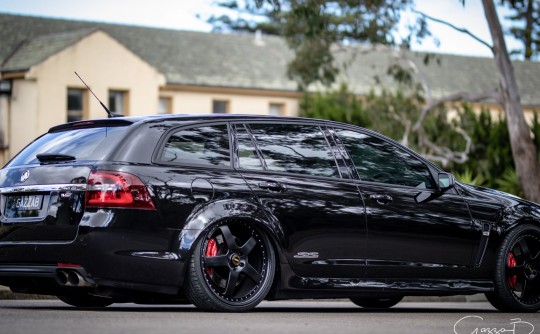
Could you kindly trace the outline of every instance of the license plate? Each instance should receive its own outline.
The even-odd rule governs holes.
[[[40,210],[42,207],[43,195],[28,195],[24,196],[11,196],[7,197],[6,211],[21,211]]]

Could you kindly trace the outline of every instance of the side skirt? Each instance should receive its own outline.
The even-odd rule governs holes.
[[[488,280],[432,279],[433,280],[425,279],[418,280],[406,279],[399,280],[379,279],[353,279],[331,278],[312,278],[294,277],[291,282],[291,286],[298,288],[317,289],[327,289],[380,290],[405,291],[409,292],[418,291],[449,292],[469,292],[476,293],[493,291],[493,282]]]
[[[435,296],[468,295],[493,291],[494,287],[493,282],[489,280],[435,279],[391,279],[354,279],[332,278],[311,278],[295,276],[289,280],[287,284],[277,291],[269,299],[317,298],[339,298],[362,297],[372,296],[375,297],[398,296]]]

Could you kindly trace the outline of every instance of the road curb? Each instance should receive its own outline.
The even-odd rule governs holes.
[[[0,300],[37,300],[52,299],[56,299],[56,297],[47,295],[27,294],[20,293],[16,293],[12,292],[9,288],[4,286],[0,286]]]

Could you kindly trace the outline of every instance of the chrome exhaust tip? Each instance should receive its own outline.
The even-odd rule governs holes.
[[[85,281],[84,279],[78,272],[74,271],[70,271],[67,275],[67,277],[68,285],[73,286],[84,286]]]
[[[83,269],[57,269],[55,276],[57,282],[60,286],[69,287],[95,287],[96,285],[94,281],[90,278],[86,276],[86,272]],[[78,271],[82,270],[82,272]]]
[[[68,283],[68,273],[62,270],[58,270],[56,273],[56,279],[58,284],[64,286],[66,286]]]

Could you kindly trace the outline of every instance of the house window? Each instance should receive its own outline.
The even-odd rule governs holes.
[[[128,114],[127,97],[127,91],[111,90],[109,92],[109,108],[112,113],[122,115],[126,115]]]
[[[78,121],[86,118],[87,93],[86,90],[82,89],[68,88],[67,93],[67,121],[69,122]]]
[[[159,99],[158,110],[158,114],[168,114],[172,113],[172,98],[168,97],[160,97]]]
[[[284,114],[284,104],[280,103],[270,103],[269,108],[269,115],[278,116],[283,116]]]
[[[228,113],[229,111],[229,101],[225,100],[213,100],[212,112],[215,113]]]

